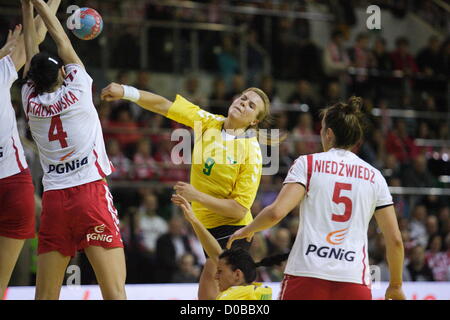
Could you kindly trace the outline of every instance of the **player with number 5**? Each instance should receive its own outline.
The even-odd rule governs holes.
[[[196,216],[224,249],[228,238],[232,233],[252,221],[251,207],[256,196],[262,171],[262,160],[261,151],[257,138],[257,130],[252,130],[268,120],[270,103],[266,94],[258,88],[250,88],[246,90],[234,100],[228,110],[228,117],[212,114],[191,103],[178,94],[174,102],[159,95],[116,83],[112,83],[102,90],[102,99],[109,101],[121,99],[131,100],[143,108],[157,113],[194,129],[195,141],[192,156],[190,183],[178,182],[174,188],[177,193],[192,203],[192,207]],[[220,291],[215,280],[217,268],[212,259],[207,259],[200,278],[198,297],[201,300],[215,299]],[[250,244],[244,240],[236,242],[234,246],[249,250]]]
[[[361,159],[351,151],[360,141],[363,134],[361,104],[361,98],[353,97],[346,103],[338,103],[322,111],[322,128],[320,134],[324,152],[301,156],[295,161],[287,175],[283,187],[274,203],[262,210],[251,224],[235,232],[228,242],[228,247],[237,239],[250,239],[254,233],[274,226],[300,203],[300,221],[297,236],[289,257],[285,271],[285,276],[281,285],[280,299],[287,300],[371,300],[371,283],[369,266],[367,233],[370,220],[374,216],[386,242],[386,253],[390,274],[390,283],[386,293],[386,299],[405,299],[402,289],[402,275],[404,255],[403,245],[390,193],[386,181],[379,171]]]
[[[36,291],[36,299],[58,299],[66,268],[70,260],[78,250],[84,250],[94,270],[104,299],[126,299],[125,288],[126,267],[117,211],[114,206],[112,197],[104,178],[111,173],[113,169],[106,152],[99,118],[92,99],[92,80],[72,46],[70,41],[56,16],[42,0],[23,0],[22,5],[26,55],[26,64],[24,74],[26,81],[22,88],[23,107],[34,139],[37,145],[44,174],[43,179],[44,190],[42,204],[41,222],[38,237],[38,257]],[[57,47],[59,57],[40,51],[35,40],[35,29],[32,23],[33,5],[42,18]]]

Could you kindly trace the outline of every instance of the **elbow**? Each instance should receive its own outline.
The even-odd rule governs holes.
[[[277,222],[283,218],[283,213],[280,209],[273,205],[270,205],[268,208],[269,213],[268,216],[271,220],[273,222]]]

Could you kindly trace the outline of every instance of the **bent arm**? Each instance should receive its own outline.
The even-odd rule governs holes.
[[[199,191],[197,197],[193,200],[201,203],[205,207],[214,212],[222,216],[235,219],[237,220],[241,220],[249,210],[243,206],[236,201],[232,199],[222,199],[216,198],[205,193]]]
[[[284,185],[276,199],[272,204],[262,210],[251,223],[245,227],[247,233],[255,233],[269,228],[275,225],[280,221],[302,201],[306,192],[305,188],[303,185],[296,183],[290,183]]]
[[[390,273],[390,286],[402,286],[402,275],[404,259],[404,250],[403,243],[396,216],[393,205],[380,209],[375,212],[375,218],[385,240],[387,261]]]
[[[82,62],[76,53],[70,41],[61,24],[54,13],[50,9],[48,5],[42,0],[31,0],[39,14],[42,18],[46,27],[47,27],[48,31],[55,42],[58,50],[58,54],[61,58],[65,64],[69,64],[74,63],[83,66]]]

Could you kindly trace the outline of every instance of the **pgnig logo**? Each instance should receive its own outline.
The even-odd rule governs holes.
[[[326,246],[323,246],[319,247],[313,244],[309,244],[309,245],[306,252],[306,256],[310,255],[315,255],[321,258],[332,259],[338,260],[340,261],[344,260],[349,262],[353,262],[355,258],[355,254],[357,254],[353,251],[346,251],[345,249],[339,248],[339,249]]]
[[[102,234],[105,230],[105,226],[103,223],[102,225],[94,227],[94,233],[87,234],[87,241],[93,240],[111,243],[113,240],[113,239],[112,235],[108,235]]]
[[[88,157],[86,157],[80,160],[79,159],[64,163],[56,165],[52,164],[49,165],[48,172],[46,173],[56,172],[57,174],[61,174],[68,173],[88,164]]]

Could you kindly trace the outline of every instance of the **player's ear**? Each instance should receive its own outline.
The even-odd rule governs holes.
[[[63,78],[67,77],[66,76],[66,73],[65,68],[63,65],[60,69],[60,72]]]

